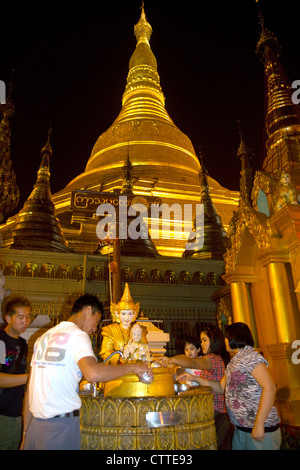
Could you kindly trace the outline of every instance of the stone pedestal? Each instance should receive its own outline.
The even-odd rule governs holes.
[[[217,449],[213,402],[213,394],[210,388],[202,386],[199,391],[182,395],[166,397],[127,398],[121,397],[102,397],[82,396],[81,420],[82,450],[186,450],[213,450]],[[180,424],[158,427],[151,427],[147,424],[146,417],[147,412],[177,412],[180,416]]]

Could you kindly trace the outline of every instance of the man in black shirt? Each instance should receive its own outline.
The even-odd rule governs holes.
[[[12,297],[14,298],[8,299],[4,308],[3,317],[5,324],[4,328],[0,332],[0,450],[17,450],[21,441],[22,423],[22,409],[25,385],[27,381],[28,375],[26,372],[26,366],[28,350],[27,341],[19,335],[26,331],[31,319],[31,303],[26,297]]]

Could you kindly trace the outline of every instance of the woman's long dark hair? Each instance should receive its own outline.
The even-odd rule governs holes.
[[[230,354],[227,352],[224,339],[224,336],[222,332],[219,327],[213,326],[211,326],[201,331],[204,333],[209,337],[210,343],[209,353],[215,354],[220,356],[223,360],[226,367],[230,360]]]

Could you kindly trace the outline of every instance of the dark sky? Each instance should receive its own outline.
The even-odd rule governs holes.
[[[1,5],[1,48],[0,79],[8,83],[11,77],[11,70],[15,68],[13,98],[16,109],[12,124],[12,160],[21,194],[20,201],[21,206],[32,190],[40,160],[40,151],[46,141],[49,124],[53,126],[52,143],[54,155],[51,164],[51,188],[54,193],[65,187],[67,183],[84,170],[95,141],[111,125],[121,109],[121,99],[125,87],[129,61],[136,44],[133,28],[140,16],[141,0],[89,1],[81,2],[66,1],[10,2]],[[253,167],[258,170],[264,150],[264,79],[263,66],[255,52],[260,30],[255,0],[198,1],[145,0],[145,13],[153,29],[151,46],[156,58],[167,110],[174,122],[191,140],[197,154],[200,146],[206,166],[211,176],[228,189],[238,189],[239,165],[235,159],[239,142],[237,120],[240,120],[246,141],[254,152]],[[277,37],[282,47],[281,60],[291,81],[300,79],[299,38],[300,0],[260,0],[260,7],[264,15],[266,25]]]

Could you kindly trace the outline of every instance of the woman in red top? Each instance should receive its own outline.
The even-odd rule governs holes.
[[[226,366],[231,358],[226,350],[223,334],[219,328],[215,326],[211,326],[202,331],[200,336],[201,344],[202,356],[198,358],[191,358],[184,355],[177,355],[173,357],[163,357],[158,359],[159,364],[163,366],[177,365],[183,368],[198,369],[194,376],[185,372],[176,379],[182,382],[187,380],[191,380],[197,382],[197,377],[200,377],[212,380],[220,381],[224,374]],[[224,396],[225,395],[214,393],[214,401],[215,421],[217,437],[217,446],[219,450],[226,450],[230,449],[231,443],[231,437],[232,433],[230,423],[226,411]]]

